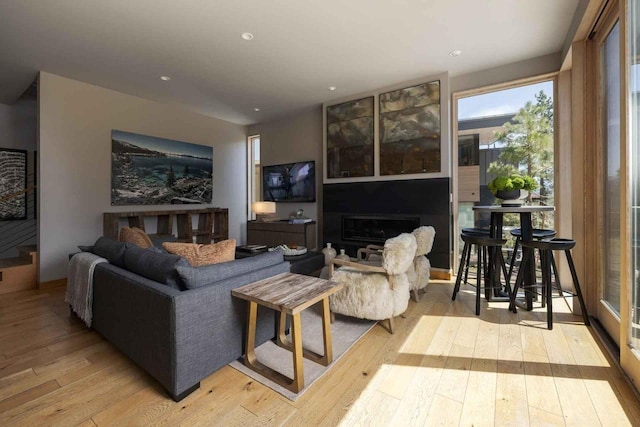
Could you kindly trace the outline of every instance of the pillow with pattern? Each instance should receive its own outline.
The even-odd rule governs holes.
[[[195,267],[232,261],[235,259],[236,239],[230,239],[207,245],[201,244],[170,242],[163,243],[163,247],[170,253],[184,257],[189,262],[191,266]]]
[[[139,228],[135,227],[129,227],[125,226],[120,229],[119,236],[119,240],[122,242],[126,242],[134,244],[142,249],[146,249],[153,246],[153,243],[145,232]]]

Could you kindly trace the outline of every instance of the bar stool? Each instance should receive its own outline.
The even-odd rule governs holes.
[[[515,228],[510,231],[510,234],[516,238],[510,262],[510,265],[508,273],[508,279],[510,282],[515,264],[519,245],[520,247],[522,240],[522,232],[521,228]],[[553,238],[556,234],[556,230],[546,229],[532,229],[532,236],[534,240],[539,240]],[[557,270],[554,263],[553,265],[555,271]]]
[[[490,237],[490,230],[487,228],[479,228],[471,227],[469,228],[464,228],[461,230],[461,234],[482,237]],[[471,250],[466,251],[466,260],[464,259],[464,255],[465,251],[463,247],[463,255],[461,258],[461,264],[459,270],[459,275],[460,277],[460,272],[463,265],[467,267],[464,272],[464,283],[468,283],[468,276],[469,268],[470,264]],[[484,251],[480,251],[480,247],[476,247],[478,259],[482,256],[485,262],[485,265],[487,265],[487,253]],[[467,244],[465,243],[464,247],[467,247]]]
[[[523,287],[524,292],[535,292],[535,288],[541,287],[543,300],[541,305],[544,307],[546,301],[547,315],[547,322],[549,330],[553,329],[552,292],[554,285],[552,281],[552,264],[555,266],[553,251],[564,251],[571,273],[576,294],[563,290],[561,286],[559,276],[556,269],[554,267],[555,286],[564,299],[566,294],[574,295],[578,297],[585,325],[589,326],[590,324],[587,311],[571,254],[571,250],[575,245],[575,241],[570,239],[558,238],[554,238],[549,240],[522,242],[523,250],[532,251],[538,249],[541,255],[542,273],[542,285],[538,287],[535,283],[531,286]],[[516,308],[515,299],[517,294],[518,288],[522,286],[526,269],[526,265],[529,261],[530,256],[523,256],[524,261],[519,271],[513,291],[510,295],[511,298],[510,309],[516,312]]]
[[[480,301],[481,289],[487,289],[502,288],[501,284],[494,286],[495,278],[500,279],[500,269],[505,280],[507,276],[506,266],[502,252],[502,247],[506,242],[506,240],[494,238],[477,234],[466,233],[462,232],[461,237],[464,242],[463,252],[461,256],[461,264],[451,300],[455,300],[460,288],[462,281],[462,270],[465,269],[465,283],[470,284],[466,281],[469,268],[470,254],[474,244],[478,253],[476,295],[476,315],[480,315]],[[492,259],[487,262],[487,254],[489,248],[494,248]],[[497,260],[500,268],[496,273],[496,278],[492,273]],[[507,289],[510,299],[512,299],[511,286],[506,282]],[[486,284],[482,286],[483,276]]]

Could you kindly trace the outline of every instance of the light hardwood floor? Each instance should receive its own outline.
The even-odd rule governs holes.
[[[377,325],[298,400],[294,403],[227,366],[202,381],[201,388],[177,404],[168,398],[158,384],[94,332],[86,330],[82,323],[70,315],[61,289],[19,292],[0,296],[0,425],[190,425],[288,425],[292,426],[339,425],[460,425],[464,426],[543,425],[640,425],[640,403],[618,369],[611,364],[590,329],[581,324],[580,317],[571,315],[561,300],[556,300],[555,328],[548,332],[542,311],[509,313],[506,303],[483,303],[481,317],[475,317],[473,289],[463,286],[456,302],[450,301],[452,283],[436,280],[419,303],[411,302],[404,318],[397,318],[394,336]]]

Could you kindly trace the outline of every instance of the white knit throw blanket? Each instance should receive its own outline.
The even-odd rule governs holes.
[[[91,327],[92,319],[93,279],[93,273],[96,265],[107,260],[89,252],[81,252],[73,256],[70,261],[68,267],[67,286],[65,298],[65,302],[69,303],[72,309],[85,323],[87,327]]]

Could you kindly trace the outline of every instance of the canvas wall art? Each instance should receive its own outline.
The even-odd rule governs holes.
[[[27,219],[27,198],[26,194],[27,186],[27,151],[23,150],[7,149],[0,149],[0,220],[20,220]]]
[[[440,81],[434,81],[381,94],[379,98],[380,112],[380,175],[389,175],[441,172],[440,155],[441,134],[440,127]]]
[[[178,204],[200,204],[212,202],[213,147],[113,130],[112,135],[112,176],[111,205],[155,205]]]
[[[327,146],[327,178],[336,178],[373,176],[374,172],[374,97],[369,97],[348,102],[326,107],[327,128],[326,132]]]

